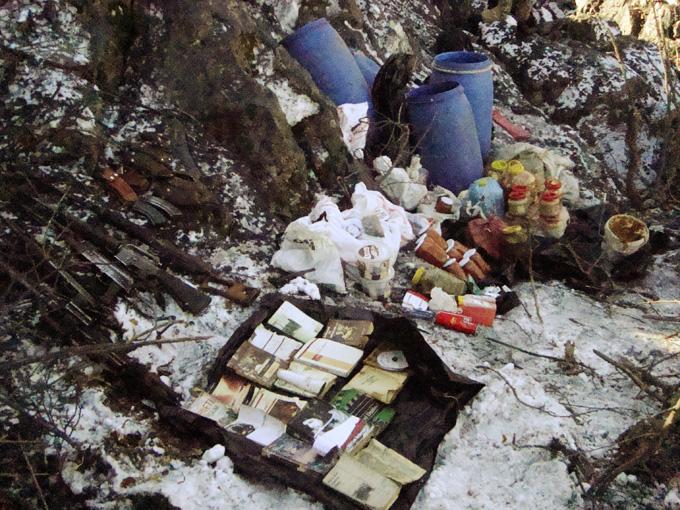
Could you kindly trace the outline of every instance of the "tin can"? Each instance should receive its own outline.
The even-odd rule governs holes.
[[[438,312],[435,316],[435,322],[441,326],[467,334],[475,334],[477,329],[477,324],[468,317],[461,314],[446,312]]]

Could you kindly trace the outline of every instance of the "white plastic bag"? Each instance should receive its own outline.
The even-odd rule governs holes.
[[[280,248],[274,255],[272,259],[272,265],[285,271],[295,272],[313,269],[304,276],[311,282],[331,285],[337,292],[346,293],[342,263],[337,247],[325,233],[313,231],[306,222],[307,218],[302,218],[290,224],[287,228]]]
[[[364,159],[363,149],[365,148],[367,135],[369,126],[369,121],[367,116],[368,108],[368,102],[354,104],[348,103],[338,106],[337,111],[341,131],[343,136],[343,140],[348,150],[353,157],[359,159]]]
[[[417,207],[428,193],[427,186],[413,181],[405,169],[397,167],[393,167],[380,183],[380,187],[388,197],[408,211],[413,210]]]

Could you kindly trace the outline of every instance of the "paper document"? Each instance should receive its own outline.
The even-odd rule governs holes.
[[[341,456],[337,463],[323,479],[323,483],[333,489],[347,496],[362,505],[372,510],[388,510],[399,497],[400,485],[378,473],[346,454]]]
[[[404,457],[397,452],[385,446],[373,438],[365,449],[360,451],[355,455],[355,459],[364,465],[400,484],[404,485],[419,480],[426,472],[424,469]]]
[[[355,389],[376,399],[384,403],[389,404],[395,399],[408,377],[407,372],[396,372],[388,371],[373,367],[365,364],[360,371],[347,383],[343,389]]]
[[[286,300],[277,310],[267,323],[285,334],[305,343],[313,340],[322,329],[324,325],[310,317]]]
[[[363,351],[359,349],[326,339],[318,338],[306,344],[300,351],[295,354],[295,359],[306,364],[332,373],[341,377],[345,377],[349,375],[363,355]]]

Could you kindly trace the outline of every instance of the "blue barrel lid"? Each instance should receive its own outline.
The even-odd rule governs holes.
[[[492,66],[492,62],[487,55],[478,52],[464,51],[455,51],[451,52],[447,52],[436,55],[433,62],[433,68],[440,72],[455,74],[475,74],[490,71]]]
[[[433,84],[422,85],[410,91],[407,96],[407,102],[412,104],[425,103],[432,103],[445,100],[451,95],[464,94],[464,87],[455,81],[446,81]]]

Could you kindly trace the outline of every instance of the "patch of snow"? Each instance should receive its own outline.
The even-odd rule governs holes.
[[[320,300],[321,298],[320,292],[318,286],[302,277],[296,277],[296,278],[282,287],[279,292],[282,294],[291,295],[296,295],[303,294],[314,300]]]
[[[315,102],[305,95],[296,93],[291,87],[287,79],[269,81],[265,85],[273,92],[276,97],[289,125],[294,126],[307,117],[317,114],[320,110],[319,105]]]
[[[209,464],[216,462],[225,456],[225,449],[224,445],[216,444],[211,448],[205,451],[202,456],[201,460]]]

